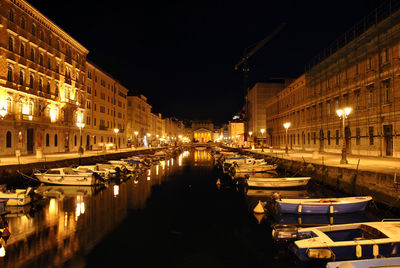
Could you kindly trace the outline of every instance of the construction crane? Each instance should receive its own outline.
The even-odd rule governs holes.
[[[241,65],[242,67],[244,82],[244,90],[245,98],[248,94],[248,75],[250,70],[248,66],[248,59],[250,58],[260,49],[267,43],[278,33],[285,27],[286,23],[281,23],[275,30],[262,40],[259,42],[249,51],[249,47],[244,49],[243,55],[242,57],[234,67],[235,70],[238,70]],[[245,109],[246,116],[247,118],[248,114],[248,101],[245,99],[246,110]],[[247,125],[246,128],[247,130]]]

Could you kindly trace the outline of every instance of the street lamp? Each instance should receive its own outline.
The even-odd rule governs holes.
[[[119,130],[118,128],[114,128],[114,130],[113,130],[115,134],[115,147],[117,151],[118,148],[117,141],[117,137]]]
[[[0,110],[0,113],[1,119],[4,119],[5,115],[6,117],[7,111],[3,106]]]
[[[342,119],[343,123],[342,130],[342,157],[340,163],[341,164],[347,164],[348,162],[346,156],[346,149],[345,130],[345,120],[351,112],[353,110],[349,107],[345,107],[347,108],[335,110],[340,119]]]
[[[261,129],[260,132],[261,130],[262,138],[262,150],[260,151],[264,152],[264,146],[263,148],[264,144],[264,135],[265,129]]]
[[[287,122],[283,124],[284,127],[286,131],[286,140],[285,138],[286,142],[285,153],[288,154],[288,128],[289,128],[291,124],[290,122]]]
[[[83,154],[82,139],[82,129],[84,128],[85,124],[86,123],[82,123],[81,120],[77,120],[79,121],[76,124],[77,126],[80,130],[80,145],[78,150],[79,154]]]
[[[138,133],[139,135],[138,131],[134,131],[135,139],[135,144],[137,148],[138,146]]]

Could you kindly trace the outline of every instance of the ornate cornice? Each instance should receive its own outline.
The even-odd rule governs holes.
[[[47,18],[36,9],[24,0],[8,0],[15,6],[21,10],[36,21],[40,25],[46,28],[58,36],[73,47],[80,51],[82,53],[87,54],[90,52],[86,48],[74,39],[59,27]]]

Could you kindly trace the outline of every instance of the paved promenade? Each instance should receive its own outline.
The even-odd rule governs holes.
[[[340,164],[341,156],[340,154],[320,153],[314,154],[311,152],[289,151],[289,154],[285,154],[285,150],[273,149],[264,149],[264,152],[261,152],[261,149],[245,149],[245,151],[255,152],[276,157],[298,161],[304,161],[307,163],[323,164],[327,166],[333,166],[347,168],[352,169],[356,169],[359,160],[359,165],[358,169],[360,170],[376,172],[388,174],[395,174],[399,175],[399,181],[400,179],[400,160],[397,159],[367,157],[357,156],[347,156],[348,164]]]
[[[8,156],[0,157],[0,166],[20,164],[25,164],[38,162],[42,162],[55,161],[67,159],[79,158],[80,156],[76,151],[71,153],[59,153],[47,154],[43,155],[43,158],[37,158],[36,155],[20,156],[22,157]],[[106,152],[100,151],[85,151],[80,157],[86,157],[103,155],[108,154],[128,152],[148,150],[155,149],[155,148],[140,147],[138,148],[124,148],[116,150],[110,150]]]

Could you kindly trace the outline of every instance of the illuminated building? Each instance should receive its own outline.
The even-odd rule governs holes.
[[[267,128],[267,133],[270,137],[271,145],[277,148],[285,148],[285,130],[282,123],[290,122],[292,126],[288,130],[288,148],[301,150],[340,153],[344,142],[345,152],[355,155],[390,157],[400,158],[400,91],[399,66],[400,52],[400,23],[400,12],[396,10],[397,6],[391,6],[389,0],[376,11],[369,15],[347,32],[307,66],[306,73],[293,82],[278,94],[266,102]],[[344,131],[336,111],[347,107],[353,108],[346,121]]]
[[[127,121],[127,135],[130,145],[143,145],[145,146],[149,144],[153,145],[158,144],[159,138],[162,137],[162,123],[161,114],[153,114],[151,111],[152,106],[147,102],[147,98],[143,95],[136,96],[128,96]]]
[[[128,90],[121,83],[92,63],[87,61],[86,89],[85,118],[86,124],[83,143],[86,150],[94,150],[103,149],[106,144],[114,145],[117,144],[118,148],[125,148],[127,143],[126,132],[127,106],[127,98]],[[113,129],[118,129],[117,137]]]
[[[204,143],[209,141],[213,141],[214,124],[209,120],[206,120],[202,121],[198,120],[192,122],[192,140],[199,141],[197,142]]]
[[[70,138],[80,133],[76,125],[77,115],[84,110],[84,99],[85,63],[88,50],[33,7],[23,0],[0,1],[0,109],[2,116],[0,127],[0,155],[35,154],[39,157],[44,153],[65,152],[77,150]]]
[[[115,142],[115,135],[112,129],[119,128],[117,142],[121,148],[126,145],[125,130],[127,89],[123,87],[120,83],[91,63],[86,62],[88,50],[24,0],[15,0],[9,1],[1,0],[0,5],[0,113],[1,120],[0,129],[0,155],[16,155],[36,154],[39,159],[46,153],[69,152],[78,151],[80,144],[80,131],[84,137],[82,141],[83,148],[87,150],[98,149],[100,144],[104,142]]]

